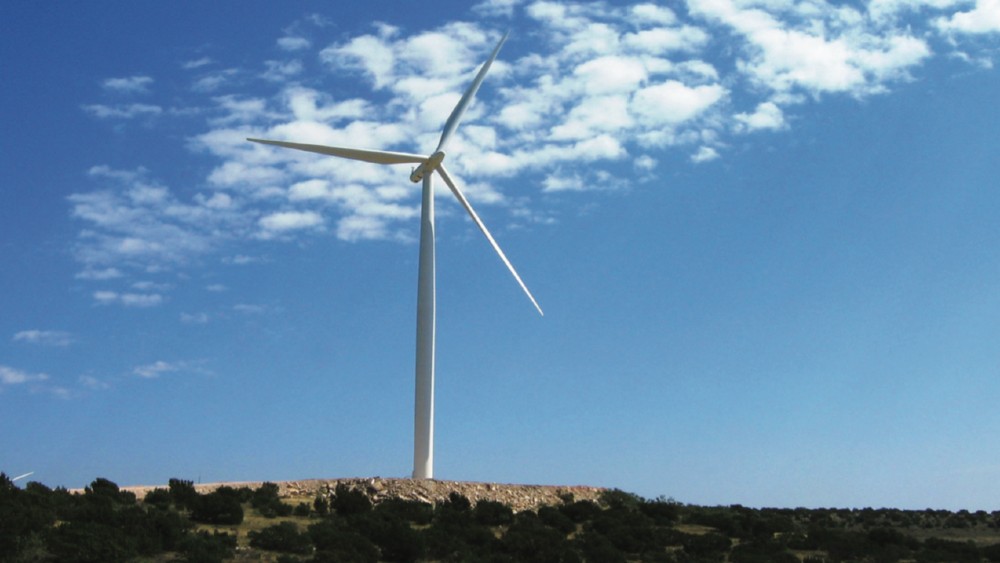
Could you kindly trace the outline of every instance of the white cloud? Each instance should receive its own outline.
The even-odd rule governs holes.
[[[689,7],[694,14],[728,26],[747,40],[743,50],[746,57],[738,60],[738,68],[758,84],[777,92],[791,92],[802,90],[810,94],[844,92],[859,96],[885,91],[887,80],[906,79],[908,69],[922,62],[931,52],[924,40],[897,30],[886,31],[865,27],[863,16],[853,8],[833,6],[824,2],[806,5],[781,3],[770,10],[731,0],[689,0]]]
[[[88,375],[81,375],[78,379],[81,385],[88,388],[98,390],[106,389],[111,388],[109,384],[95,377]]]
[[[287,51],[298,51],[307,49],[311,46],[311,42],[306,38],[298,36],[286,36],[278,39],[277,44],[280,49]]]
[[[238,312],[245,314],[261,314],[266,313],[268,309],[266,306],[253,304],[241,304],[233,305],[233,309]]]
[[[772,102],[762,102],[757,107],[753,113],[740,113],[735,115],[734,118],[739,124],[738,130],[746,132],[769,129],[774,130],[782,129],[786,125],[783,112],[777,105]]]
[[[180,315],[180,319],[182,323],[187,324],[206,324],[209,322],[210,318],[208,314],[203,312],[197,313],[183,313],[183,311]]]
[[[997,0],[872,0],[864,4],[809,0],[688,0],[686,9],[649,1],[640,3],[482,0],[472,10],[480,17],[509,17],[520,10],[526,16],[497,60],[449,147],[448,167],[486,202],[505,207],[518,220],[527,202],[543,191],[570,194],[588,189],[602,161],[627,163],[640,178],[648,178],[658,165],[658,150],[678,150],[696,164],[720,158],[727,136],[788,129],[787,107],[834,95],[861,97],[887,91],[931,56],[930,44],[942,29],[956,46],[974,21],[988,30]],[[324,235],[349,240],[411,240],[419,208],[419,190],[406,181],[405,167],[386,167],[247,143],[246,136],[341,146],[423,152],[435,146],[444,120],[499,37],[494,23],[445,22],[413,34],[382,22],[318,48],[307,39],[318,32],[303,19],[278,33],[275,60],[262,60],[237,69],[206,58],[184,64],[194,70],[195,92],[180,92],[176,99],[201,95],[205,130],[189,140],[187,147],[204,155],[211,168],[205,177],[210,188],[187,196],[149,179],[150,173],[94,167],[90,177],[109,185],[70,197],[74,216],[83,222],[75,254],[84,267],[79,279],[109,279],[151,269],[179,268],[234,241]],[[104,118],[175,117],[175,111],[142,104],[87,105],[86,112]],[[300,83],[301,63],[317,55],[326,71]],[[250,82],[268,90],[251,96],[234,92]],[[122,293],[107,291],[105,301],[124,305]],[[222,260],[232,265],[259,259],[240,256]],[[349,80],[350,90],[330,85]],[[234,89],[231,95],[216,95],[220,88]],[[545,180],[523,182],[531,173]]]
[[[48,380],[49,376],[43,373],[34,374],[6,366],[0,364],[0,385],[16,385],[33,382],[38,382]]]
[[[130,76],[132,77],[114,78],[107,79],[102,83],[105,89],[121,93],[130,94],[143,93],[148,92],[149,86],[153,83],[153,79],[148,76]]]
[[[637,91],[632,101],[632,110],[650,123],[668,125],[679,124],[697,117],[725,96],[728,91],[718,84],[696,86],[692,87],[675,80],[669,80],[662,83],[646,87]]]
[[[650,172],[655,169],[659,162],[654,158],[648,155],[643,155],[637,158],[636,158],[633,164],[636,169],[646,172]]]
[[[181,369],[180,365],[173,364],[163,361],[156,361],[155,363],[134,367],[133,374],[139,377],[149,379],[157,378],[166,373],[175,372]]]
[[[629,112],[628,101],[627,97],[618,95],[586,98],[569,112],[563,124],[558,125],[552,129],[551,138],[557,140],[570,140],[590,138],[599,133],[613,133],[632,126],[633,120]]]
[[[74,276],[78,279],[97,281],[101,281],[119,278],[123,275],[119,269],[111,267],[112,268],[98,269],[87,269]]]
[[[574,74],[582,80],[585,91],[590,94],[601,94],[631,92],[647,79],[647,72],[641,61],[637,59],[617,56],[606,56],[592,59],[574,68]]]
[[[322,216],[313,211],[285,211],[270,214],[263,217],[259,220],[259,225],[264,231],[264,235],[272,235],[280,232],[304,229],[320,226],[323,224]]]
[[[264,262],[265,260],[263,258],[244,255],[238,255],[223,259],[223,262],[229,264],[244,265]]]
[[[588,186],[579,174],[574,174],[567,176],[556,173],[546,176],[543,182],[543,190],[547,192],[574,191],[584,191],[588,189]]]
[[[656,55],[660,55],[675,51],[690,52],[695,52],[702,48],[709,40],[709,34],[702,29],[692,26],[685,26],[678,28],[655,28],[626,34],[623,38],[623,44],[633,50]]]
[[[673,24],[676,20],[676,16],[674,12],[666,7],[650,3],[633,5],[630,9],[631,14],[640,22],[645,23],[666,25]]]
[[[266,71],[261,75],[264,79],[276,82],[282,82],[301,73],[304,67],[301,61],[297,60],[279,61],[274,60],[264,61]]]
[[[1000,0],[977,0],[975,6],[972,10],[956,13],[947,18],[937,20],[936,25],[943,31],[975,34],[994,33],[1000,33]]]
[[[353,39],[343,45],[331,46],[321,51],[320,56],[321,60],[335,69],[350,70],[360,70],[370,76],[376,89],[385,88],[392,80],[392,74],[396,58],[392,48],[386,44],[382,38],[371,35],[364,35]]]
[[[112,106],[100,104],[94,104],[82,106],[84,110],[98,118],[105,119],[131,119],[146,116],[156,116],[162,114],[163,110],[160,106],[140,103]]]
[[[41,330],[34,329],[17,332],[13,337],[13,341],[46,346],[52,346],[63,347],[72,344],[74,340],[71,334],[67,332],[61,331]]]
[[[182,69],[188,70],[200,68],[211,64],[214,62],[211,58],[203,57],[195,60],[187,61],[182,64]]]
[[[720,157],[719,153],[713,148],[705,146],[701,146],[691,157],[691,162],[698,164],[714,160]]]
[[[149,294],[129,293],[120,293],[115,291],[105,290],[93,292],[93,297],[99,304],[103,305],[120,304],[129,307],[145,308],[160,305],[163,301],[163,295],[154,293]]]
[[[523,3],[523,0],[484,0],[473,6],[472,12],[489,17],[495,17],[504,16],[509,17],[513,15],[515,7]]]
[[[100,181],[107,181],[110,185],[100,191],[73,194],[67,198],[72,206],[72,215],[88,225],[81,231],[76,248],[76,258],[86,266],[84,279],[110,279],[119,274],[125,261],[146,267],[161,267],[186,263],[192,256],[209,252],[222,234],[216,229],[222,225],[238,231],[241,218],[230,209],[214,209],[198,203],[184,203],[178,200],[169,189],[148,179],[145,170],[128,171],[112,170],[104,165],[90,169],[90,176]]]
[[[239,73],[236,69],[231,68],[203,74],[192,83],[191,88],[194,91],[200,93],[210,93],[215,91],[232,81]]]

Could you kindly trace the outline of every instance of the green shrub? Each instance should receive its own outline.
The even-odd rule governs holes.
[[[313,505],[313,509],[318,515],[322,516],[326,516],[329,512],[330,506],[329,502],[326,497],[318,493],[314,500]]]
[[[370,540],[348,527],[342,521],[324,520],[315,524],[310,525],[307,532],[316,550],[313,561],[320,563],[350,561],[364,563],[368,562],[375,563],[379,557],[379,550]]]
[[[169,493],[173,502],[174,506],[180,509],[190,510],[197,503],[198,495],[193,485],[193,481],[189,481],[171,478],[168,482]]]
[[[414,500],[406,500],[393,498],[382,502],[374,508],[376,512],[387,515],[391,518],[397,519],[418,525],[429,525],[434,515],[433,506],[428,503]]]
[[[243,521],[244,512],[237,496],[220,490],[199,497],[191,511],[190,518],[196,522],[219,525],[238,525]]]
[[[143,502],[145,505],[154,506],[161,509],[169,509],[172,499],[170,492],[166,489],[158,488],[149,491],[143,498]]]
[[[248,534],[251,546],[266,550],[300,554],[305,554],[312,551],[312,542],[308,533],[301,533],[293,522],[282,522],[256,532],[252,531]]]
[[[501,526],[510,524],[514,518],[513,510],[508,506],[499,502],[493,501],[483,500],[478,502],[473,510],[473,517],[478,524],[486,526]]]
[[[232,558],[237,542],[236,536],[218,532],[210,534],[204,530],[195,534],[188,534],[178,544],[177,551],[182,557],[183,561],[191,563],[221,563],[225,560]]]
[[[351,489],[341,482],[336,486],[333,499],[330,507],[340,515],[345,516],[367,512],[372,509],[372,503],[366,494],[362,491]]]
[[[253,492],[250,501],[251,505],[258,513],[267,518],[272,518],[280,516],[288,516],[292,514],[293,507],[282,502],[279,495],[279,487],[274,483],[266,482]]]

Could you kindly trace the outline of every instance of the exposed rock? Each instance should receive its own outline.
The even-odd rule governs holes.
[[[482,500],[496,501],[511,507],[514,511],[535,510],[541,506],[562,504],[564,499],[581,500],[595,500],[607,489],[587,486],[548,486],[408,479],[375,477],[370,478],[316,479],[278,482],[280,497],[305,501],[318,495],[329,496],[333,494],[338,484],[342,484],[353,490],[362,491],[375,504],[390,499],[413,500],[435,504],[447,500],[452,492],[465,496],[473,505]],[[264,482],[231,482],[193,485],[202,494],[213,491],[221,486],[259,488]],[[120,487],[135,493],[140,499],[150,490],[166,487],[144,486]]]

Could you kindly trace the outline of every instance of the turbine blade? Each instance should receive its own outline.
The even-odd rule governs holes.
[[[415,164],[424,162],[428,157],[414,154],[388,151],[357,149],[298,143],[250,138],[246,139],[252,142],[283,147],[349,159],[382,164]]]
[[[451,136],[457,127],[467,107],[471,102],[484,79],[491,65],[496,58],[502,46],[509,35],[509,30],[501,39],[494,49],[490,57],[483,65],[472,83],[462,97],[447,120],[438,146],[435,152],[443,151]]]
[[[443,179],[456,197],[485,236],[525,293],[539,313],[544,317],[544,313],[539,305],[511,263],[468,201],[447,172],[442,164],[437,169]]]

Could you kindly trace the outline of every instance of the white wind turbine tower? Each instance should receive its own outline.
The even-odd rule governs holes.
[[[438,146],[430,156],[388,151],[346,148],[258,139],[247,139],[255,142],[379,164],[415,164],[410,177],[412,183],[423,181],[420,233],[417,311],[414,458],[413,479],[433,479],[433,421],[434,399],[435,333],[435,243],[433,174],[438,173],[484,235],[540,314],[542,310],[506,256],[443,165],[445,147],[459,124],[465,111],[470,104],[510,32],[501,39],[446,121]]]

